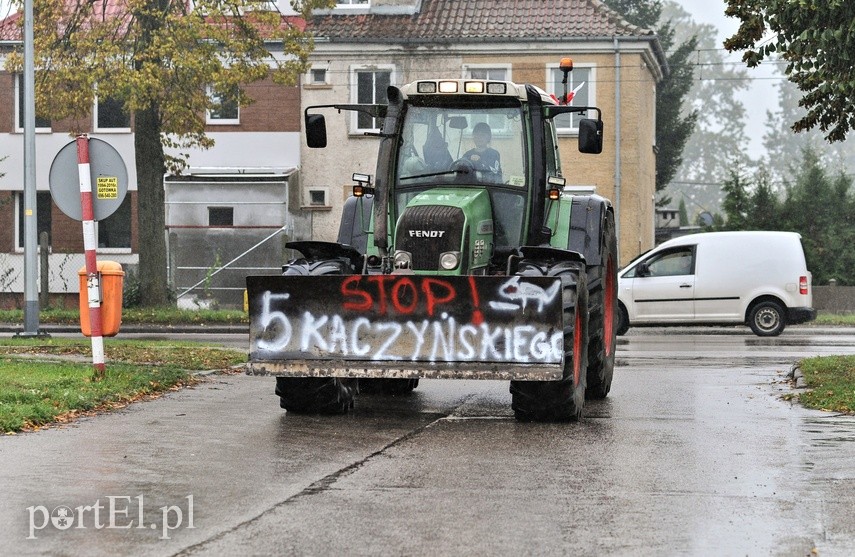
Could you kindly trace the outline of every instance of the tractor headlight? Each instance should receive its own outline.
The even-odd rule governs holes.
[[[460,262],[460,252],[445,252],[440,255],[440,264],[443,270],[453,270],[457,268]]]
[[[394,255],[394,265],[395,269],[410,269],[412,266],[412,256],[410,252],[403,251],[401,250],[397,250]]]

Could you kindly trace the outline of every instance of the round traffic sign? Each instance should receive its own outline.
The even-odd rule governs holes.
[[[94,220],[103,220],[115,212],[123,202],[128,188],[128,178],[126,166],[119,152],[107,142],[96,138],[88,138]],[[50,168],[49,185],[54,202],[70,218],[81,221],[82,217],[81,199],[79,185],[79,172],[76,140],[66,145],[57,153]]]

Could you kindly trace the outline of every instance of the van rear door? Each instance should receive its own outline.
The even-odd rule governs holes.
[[[633,307],[631,311],[633,322],[689,322],[694,320],[695,246],[680,246],[657,252],[640,261],[622,277],[624,284],[628,284]]]

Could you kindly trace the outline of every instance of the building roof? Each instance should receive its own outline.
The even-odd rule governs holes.
[[[20,25],[18,23],[22,16],[21,12],[17,12],[2,20],[0,20],[0,41],[18,41],[22,40],[22,33]]]
[[[93,19],[103,21],[127,17],[128,10],[124,0],[93,0]],[[0,21],[0,41],[23,41],[23,34],[21,20],[24,15],[19,11]],[[282,16],[280,22],[280,29],[295,28],[301,31],[305,29],[305,21],[297,16]],[[75,9],[77,0],[65,0],[68,4],[70,9]]]
[[[419,42],[428,43],[453,41],[466,42],[493,40],[558,40],[615,37],[646,37],[655,33],[629,23],[599,0],[421,0],[420,6],[412,14],[367,12],[359,13],[329,12],[312,18],[309,28],[317,38],[337,42]]]

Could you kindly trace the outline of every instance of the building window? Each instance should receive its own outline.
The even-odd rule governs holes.
[[[327,206],[326,195],[326,190],[318,189],[309,190],[309,198],[310,206]]]
[[[24,120],[24,93],[23,74],[16,74],[16,128],[19,132],[23,130]],[[37,113],[35,117],[35,128],[39,131],[50,131],[51,127],[51,122],[50,118],[43,117]]]
[[[369,0],[336,0],[336,7],[345,7],[343,8],[352,7],[366,7],[370,5]]]
[[[573,106],[595,106],[595,68],[591,66],[584,66],[576,65],[568,75],[567,87],[568,93],[575,91],[573,98],[569,104]],[[555,118],[555,122],[558,133],[578,133],[578,124],[579,120],[590,117],[586,114],[564,114]],[[563,74],[557,65],[550,65],[547,71],[547,91],[559,98],[563,95],[564,85],[562,84]]]
[[[358,104],[384,104],[388,103],[387,94],[387,89],[392,82],[393,76],[393,68],[373,68],[369,69],[355,69],[352,73],[353,78],[352,82],[353,86],[352,93],[353,101]],[[362,112],[354,112],[355,126],[355,131],[359,132],[370,131],[379,131],[383,121]]]
[[[312,68],[309,73],[309,84],[316,85],[322,85],[327,84],[327,69],[323,68]]]
[[[239,124],[239,109],[238,94],[237,87],[225,92],[209,87],[208,92],[212,105],[207,114],[207,123],[220,125]]]
[[[52,202],[50,192],[36,192],[36,216],[37,242],[42,232],[48,232],[48,244],[51,245],[51,224]],[[24,192],[16,192],[15,197],[17,221],[16,229],[17,233],[16,245],[19,250],[23,250],[25,241]]]
[[[112,250],[112,249],[124,251],[130,250],[131,246],[131,196],[129,192],[114,213],[107,217],[97,222],[97,241],[99,250]]]
[[[126,109],[122,101],[110,97],[102,98],[96,97],[94,112],[95,126],[96,131],[130,131],[130,114]]]
[[[229,227],[234,226],[234,209],[231,207],[208,207],[208,225],[212,227]]]
[[[497,81],[509,81],[511,70],[509,65],[498,66],[494,65],[489,65],[472,64],[465,65],[463,75],[464,79],[479,79]]]

